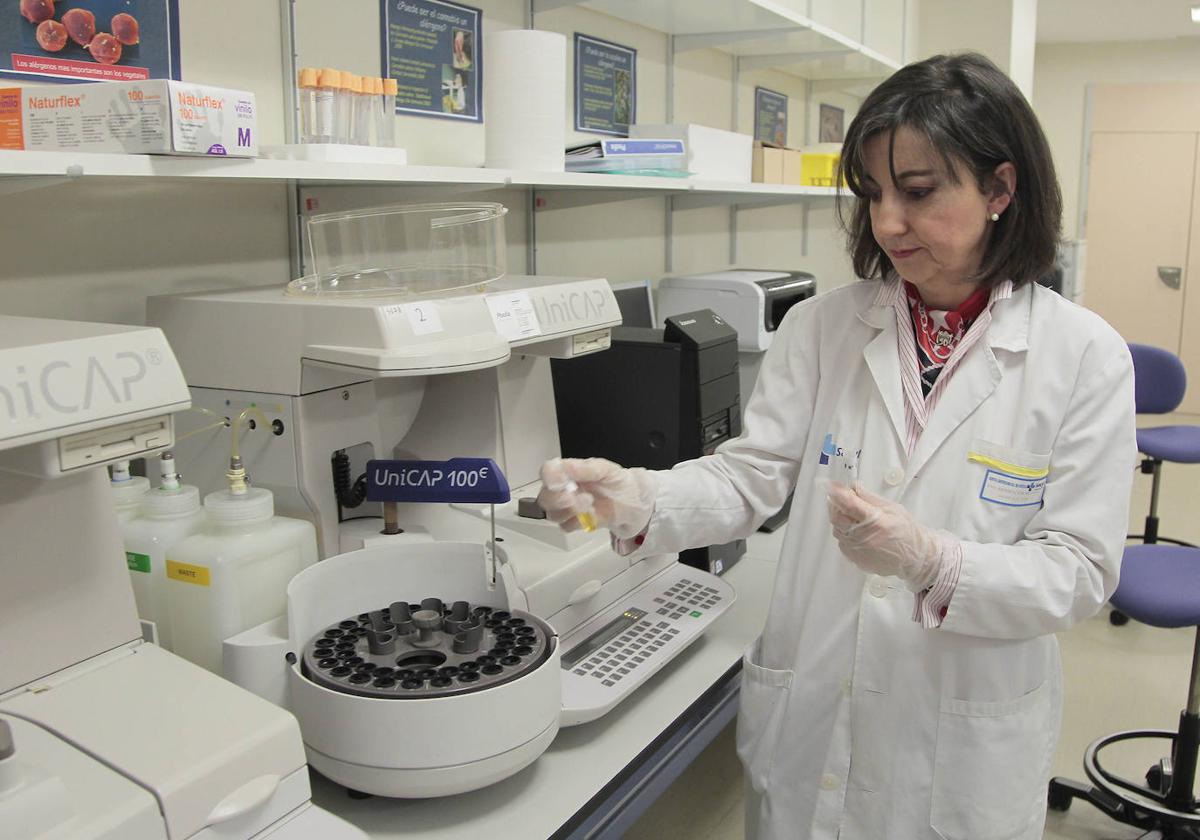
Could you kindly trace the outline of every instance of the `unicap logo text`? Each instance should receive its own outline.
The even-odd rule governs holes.
[[[600,290],[593,290],[564,292],[557,294],[538,295],[533,300],[540,324],[544,327],[551,325],[605,318],[607,306],[607,296]]]
[[[122,351],[106,357],[92,355],[85,358],[69,361],[60,359],[33,366],[19,365],[9,370],[0,385],[0,417],[6,417],[11,422],[40,418],[45,414],[70,415],[102,406],[121,405],[132,400],[134,387],[147,373],[146,360],[136,352]]]

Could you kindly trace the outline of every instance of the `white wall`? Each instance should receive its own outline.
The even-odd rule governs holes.
[[[923,58],[938,54],[971,50],[979,52],[992,59],[1001,68],[1007,70],[1009,63],[1012,28],[1012,2],[1008,0],[921,0],[917,31],[917,45],[912,54],[914,58]]]
[[[0,310],[11,313],[134,323],[144,320],[146,295],[201,288],[285,283],[291,277],[286,212],[287,187],[276,184],[218,184],[87,180],[4,195],[0,208]],[[510,272],[526,271],[526,208],[535,197],[538,273],[587,274],[617,281],[661,278],[668,264],[666,202],[661,196],[589,205],[571,192],[498,190],[477,195],[509,206]],[[234,0],[181,0],[182,66],[184,79],[249,89],[256,93],[262,143],[282,142],[289,103],[285,98],[282,66],[286,45],[277,2]],[[733,61],[717,50],[700,50],[676,55],[674,119],[752,132],[753,87],[758,83],[789,95],[789,143],[798,146],[813,138],[816,109],[822,101],[844,108],[848,125],[860,98],[823,87],[815,94],[804,79],[768,70],[742,74],[737,92],[737,125],[733,126]],[[811,269],[824,290],[851,280],[841,234],[833,223],[832,199],[822,199],[806,207],[795,205],[744,209],[737,214],[737,252],[741,266]],[[300,66],[333,66],[375,75],[381,67],[378,0],[297,0],[296,55]],[[577,6],[537,15],[536,26],[572,36],[579,31],[638,49],[638,119],[659,123],[666,117],[666,35]],[[408,148],[412,163],[475,166],[483,162],[483,127],[432,118],[402,117],[397,120],[399,142]],[[731,229],[728,207],[679,210],[672,215],[674,272],[715,270],[729,264]],[[917,0],[908,0],[908,37],[896,30],[902,18],[902,0],[868,0],[865,26],[856,2],[849,37],[866,35],[874,47],[898,57],[902,42],[912,45]],[[319,187],[306,190],[324,212],[342,207],[441,199],[461,194],[444,189]],[[484,33],[524,25],[525,0],[472,0],[483,11]],[[847,4],[816,1],[813,17],[836,25]],[[794,0],[803,14],[808,0]]]
[[[1200,38],[1181,38],[1169,41],[1106,43],[1039,44],[1036,53],[1033,104],[1051,145],[1064,198],[1064,238],[1076,239],[1081,175],[1086,85],[1099,83],[1200,82]]]

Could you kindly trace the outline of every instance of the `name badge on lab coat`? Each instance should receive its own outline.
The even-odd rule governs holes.
[[[968,452],[968,459],[985,467],[984,477],[979,493],[979,499],[997,504],[1012,507],[1036,506],[1042,503],[1049,470],[1044,466],[1024,466],[996,456],[985,450]]]
[[[980,499],[1007,506],[1031,506],[1041,504],[1047,479],[1044,475],[1039,478],[1025,478],[1008,474],[994,469],[988,468],[980,492]]]

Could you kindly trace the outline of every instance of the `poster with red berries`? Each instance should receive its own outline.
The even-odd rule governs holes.
[[[122,81],[180,77],[178,0],[0,0],[0,76],[37,81]]]

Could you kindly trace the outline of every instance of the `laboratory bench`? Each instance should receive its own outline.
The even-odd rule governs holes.
[[[595,721],[561,730],[547,751],[531,765],[510,778],[482,789],[454,796],[423,800],[398,800],[379,797],[353,798],[341,787],[313,773],[313,801],[361,828],[374,840],[417,837],[429,840],[536,840],[540,838],[618,839],[736,715],[742,653],[759,634],[764,622],[784,529],[772,534],[755,534],[748,542],[747,554],[723,576],[737,591],[737,601],[701,637],[608,714]]]

